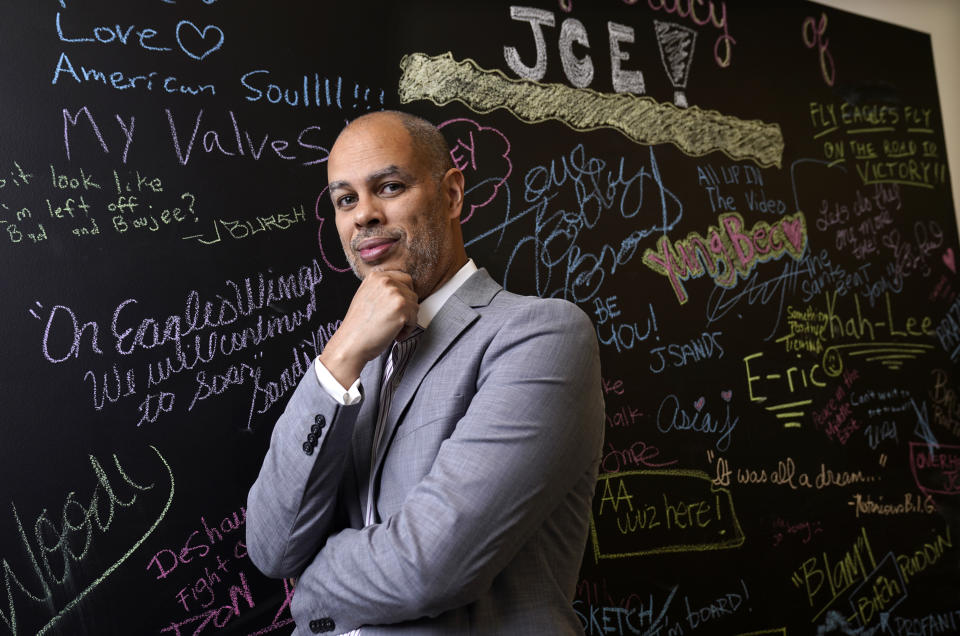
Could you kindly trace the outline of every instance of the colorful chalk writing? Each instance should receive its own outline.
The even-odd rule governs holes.
[[[603,284],[630,263],[637,253],[641,240],[655,233],[671,228],[682,218],[683,208],[676,194],[671,191],[659,169],[653,149],[649,148],[649,162],[637,168],[629,167],[624,156],[611,163],[588,154],[583,144],[577,144],[569,151],[545,164],[534,166],[524,176],[523,198],[530,206],[516,214],[510,207],[509,189],[503,222],[480,233],[465,243],[468,248],[475,244],[492,244],[499,249],[505,229],[516,226],[526,233],[513,243],[503,281],[508,288],[512,277],[534,269],[534,286],[530,292],[543,297],[560,297],[577,302],[590,301],[599,293]],[[630,221],[634,229],[625,235],[605,240],[597,251],[582,248],[579,241],[599,236],[602,220],[617,217]],[[646,327],[633,329],[634,341],[646,339],[651,329],[655,330],[652,313]],[[568,210],[554,208],[558,196],[573,197],[575,206]]]
[[[244,531],[247,511],[242,507],[219,518],[208,519],[206,515],[201,515],[196,527],[175,546],[159,548],[146,562],[146,571],[157,581],[176,580],[176,591],[170,600],[176,616],[159,629],[159,633],[185,634],[202,633],[208,625],[220,630],[244,612],[255,607],[254,596],[248,581],[249,573],[255,569],[247,558]],[[291,618],[281,619],[279,611],[272,625],[278,628],[291,623]],[[284,591],[288,592],[290,587],[287,581],[283,581]]]
[[[950,495],[960,494],[960,446],[944,444],[929,445],[918,442],[910,442],[910,465],[916,484],[923,492],[931,494]]]
[[[721,391],[721,406],[723,410],[719,413],[704,409],[707,405],[706,397],[700,396],[687,405],[681,407],[679,398],[671,393],[662,400],[657,412],[657,430],[665,434],[675,431],[692,431],[715,438],[714,447],[721,452],[729,450],[734,431],[740,420],[739,416],[731,415],[731,402],[732,391]]]
[[[241,124],[242,119],[232,110],[211,114],[203,108],[188,111],[166,107],[147,118],[147,125],[169,135],[168,155],[183,166],[189,165],[195,149],[209,157],[242,159],[255,162],[270,161],[292,162],[300,166],[311,166],[324,163],[329,153],[326,145],[332,137],[318,124],[309,124],[302,127],[295,133],[286,128],[281,134]],[[98,121],[104,122],[107,115],[96,113],[87,105],[75,109],[63,108],[60,116],[63,132],[63,148],[67,161],[79,153],[86,159],[90,158],[89,150],[95,147],[107,154],[120,151],[121,161],[126,164],[136,132],[136,115],[113,114],[124,140],[113,140],[113,135],[105,135]],[[144,129],[144,119],[141,114],[139,131]]]
[[[759,468],[739,466],[732,468],[729,460],[721,456],[716,459],[715,474],[711,481],[714,485],[726,487],[733,483],[749,485],[766,485],[785,486],[792,490],[798,490],[802,488],[821,490],[833,487],[844,488],[855,484],[876,482],[879,478],[875,475],[865,474],[860,470],[854,472],[830,468],[821,462],[812,477],[810,472],[798,469],[797,464],[793,457],[787,457],[770,463],[768,467]]]
[[[566,622],[585,634],[782,636],[806,633],[911,636],[960,633],[960,572],[954,539],[960,527],[960,253],[945,139],[954,105],[936,87],[929,35],[801,0],[761,4],[743,0],[675,0],[260,3],[249,0],[56,0],[7,4],[0,30],[0,246],[3,335],[0,339],[0,634],[285,634],[293,630],[295,580],[267,580],[246,555],[246,497],[282,408],[338,328],[357,285],[343,252],[327,190],[327,163],[342,127],[368,112],[404,108],[437,124],[465,184],[459,224],[467,252],[505,291],[570,301],[592,320],[601,370],[603,441],[595,451],[596,486],[573,496],[591,511],[581,538],[558,527],[522,528],[528,539],[497,554],[523,563],[542,536],[557,537],[581,563]],[[528,473],[501,507],[567,509]],[[468,321],[459,339],[475,338],[472,320],[490,310],[462,290],[436,316],[439,329],[451,312]],[[499,337],[475,360],[456,365],[481,392],[496,372]],[[322,615],[368,623],[363,605],[334,594]],[[376,527],[342,530],[328,545],[406,525],[399,516]],[[543,404],[523,402],[524,380],[496,394],[535,416]],[[454,487],[436,502],[469,524]],[[533,453],[551,453],[555,422],[546,422]],[[458,426],[443,451],[476,441],[469,427]],[[392,551],[415,574],[417,549]],[[489,580],[487,570],[445,573]]]
[[[11,634],[21,633],[15,608],[26,603],[28,607],[43,606],[43,625],[34,625],[30,633],[43,634],[55,628],[61,619],[76,610],[81,601],[100,586],[142,546],[164,520],[173,502],[175,489],[172,469],[160,450],[150,446],[160,467],[139,465],[133,472],[123,465],[116,454],[106,467],[93,455],[88,456],[95,483],[86,505],[72,489],[64,499],[59,520],[50,518],[45,507],[34,520],[25,524],[15,502],[11,502],[12,517],[17,529],[17,546],[8,546],[11,550],[2,558],[8,613],[0,612],[0,619]],[[107,533],[115,534],[122,519],[125,524],[134,524],[139,534],[130,545],[109,551],[104,545]],[[162,500],[153,502],[147,519],[134,517],[130,514],[138,498],[148,498],[155,489],[158,494],[166,490]],[[33,570],[29,579],[17,571],[25,559]],[[113,562],[104,566],[103,554],[111,553]],[[39,590],[29,586],[39,580]]]
[[[833,86],[836,80],[836,69],[833,57],[829,50],[829,38],[825,37],[828,24],[828,19],[825,12],[821,12],[819,19],[808,17],[803,20],[802,27],[802,39],[805,46],[811,49],[817,49],[822,77],[824,82],[829,86]]]
[[[649,248],[643,254],[643,263],[656,272],[668,278],[678,302],[683,305],[690,299],[683,282],[707,274],[721,287],[732,288],[738,281],[747,277],[757,264],[782,258],[787,253],[795,260],[800,260],[807,246],[806,220],[802,212],[786,216],[774,223],[758,222],[747,230],[744,219],[737,211],[720,215],[718,226],[709,226],[705,237],[696,232],[690,232],[685,239],[672,241],[664,235],[657,242],[657,250]]]
[[[941,187],[947,182],[947,165],[937,144],[931,137],[939,124],[931,107],[915,104],[862,104],[810,101],[809,114],[814,140],[823,139],[823,156],[833,165],[845,165],[849,161],[862,184],[895,184],[932,189]],[[826,17],[821,21],[825,28]]]
[[[591,528],[594,559],[616,559],[663,553],[716,550],[737,548],[743,544],[744,538],[730,492],[711,485],[709,476],[699,471],[672,469],[626,471],[602,475],[598,482]]]
[[[901,496],[891,497],[878,496],[876,500],[870,495],[854,494],[852,499],[849,503],[854,509],[856,518],[868,515],[906,515],[917,514],[930,515],[935,514],[937,510],[936,505],[930,495],[926,495],[919,493],[905,493]]]
[[[470,118],[456,118],[439,123],[438,127],[450,140],[450,156],[454,166],[463,172],[469,184],[465,196],[470,208],[461,215],[461,223],[466,223],[472,219],[479,209],[491,204],[505,188],[506,183],[513,171],[513,164],[510,155],[511,145],[509,140],[503,132],[496,128],[482,125]]]
[[[711,0],[706,3],[687,0],[649,0],[646,4],[651,11],[663,11],[668,14],[676,14],[682,18],[687,18],[699,26],[710,25],[723,31],[717,38],[714,44],[713,51],[716,64],[721,67],[729,66],[732,61],[732,49],[736,41],[730,34],[727,16],[726,3],[721,1],[718,6]],[[573,0],[558,0],[560,9],[568,13],[573,10]],[[623,0],[624,4],[631,5],[635,4],[637,0]],[[700,6],[704,7],[703,13],[699,13]]]
[[[450,53],[432,57],[419,52],[405,56],[401,61],[402,76],[399,94],[403,103],[426,99],[440,106],[458,100],[480,114],[505,108],[523,122],[534,123],[555,119],[578,131],[611,128],[621,132],[634,142],[644,144],[672,143],[692,157],[719,151],[734,159],[752,159],[762,166],[780,165],[783,143],[779,126],[754,120],[747,121],[696,107],[679,108],[670,103],[660,103],[648,97],[637,97],[627,94],[604,94],[588,89],[509,79],[499,70],[485,70],[469,59],[458,63]]]
[[[859,583],[866,581],[877,566],[877,558],[874,553],[867,531],[862,526],[853,541],[841,554],[824,552],[804,560],[791,575],[790,580],[796,588],[803,590],[805,599],[811,609],[815,609],[812,621],[817,619],[848,590]]]
[[[79,375],[91,390],[91,406],[98,411],[118,403],[138,403],[136,427],[152,423],[177,408],[176,392],[165,390],[169,379],[185,374],[194,379],[193,396],[189,403],[182,403],[189,412],[201,401],[220,396],[235,386],[247,387],[249,397],[248,426],[293,388],[335,330],[336,324],[308,326],[318,307],[317,287],[324,278],[320,265],[315,260],[286,275],[259,274],[238,280],[224,280],[225,293],[216,293],[204,299],[196,289],[186,293],[182,313],[171,313],[162,318],[143,315],[139,310],[140,300],[131,297],[115,305],[109,325],[79,317],[71,307],[59,304],[49,306],[37,300],[27,313],[44,324],[39,350],[45,360],[54,365],[79,361],[88,368]],[[289,350],[293,360],[273,379],[268,380],[255,349],[289,333],[301,337]],[[150,356],[145,365],[125,361],[132,355],[136,360],[145,353]],[[225,368],[223,358],[234,358]],[[46,312],[45,319],[36,311]]]
[[[354,81],[351,89],[349,80],[345,85],[342,77],[322,77],[317,73],[302,75],[302,83],[291,86],[281,86],[270,81],[272,72],[268,69],[255,69],[247,72],[240,77],[240,83],[246,91],[244,98],[251,103],[263,100],[270,104],[307,108],[334,107],[342,109],[344,103],[352,103],[352,108],[357,109],[362,103],[364,111],[383,108],[385,94],[385,90],[362,86]]]

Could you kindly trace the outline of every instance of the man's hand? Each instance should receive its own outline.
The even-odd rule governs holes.
[[[328,342],[319,358],[322,363],[343,387],[349,387],[355,382],[366,363],[380,355],[392,342],[402,330],[415,328],[419,306],[417,294],[413,290],[413,281],[409,274],[396,270],[372,272],[366,276],[353,298],[341,325]]]

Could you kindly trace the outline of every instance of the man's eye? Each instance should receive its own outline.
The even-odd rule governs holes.
[[[387,182],[381,186],[381,193],[389,195],[398,193],[404,191],[404,185],[399,182]]]
[[[356,199],[355,195],[342,195],[336,199],[336,207],[340,208],[349,206],[355,203]]]

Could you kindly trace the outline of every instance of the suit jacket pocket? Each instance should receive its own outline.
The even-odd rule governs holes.
[[[397,430],[394,440],[396,442],[430,425],[441,426],[448,430],[438,433],[440,437],[445,438],[452,434],[453,426],[465,413],[468,405],[464,395],[456,394],[452,396],[444,396],[418,395],[416,400],[411,405]]]

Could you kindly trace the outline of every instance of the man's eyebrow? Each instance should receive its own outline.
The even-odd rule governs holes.
[[[364,179],[367,184],[374,183],[384,178],[392,176],[396,176],[408,182],[415,182],[416,180],[414,176],[405,170],[396,165],[392,164],[370,174]],[[329,183],[328,188],[330,192],[345,187],[350,188],[350,182],[345,180],[337,180]]]
[[[366,179],[367,183],[375,182],[387,177],[396,176],[406,181],[411,182],[415,181],[414,176],[405,170],[396,165],[392,164],[382,169],[368,175]]]

